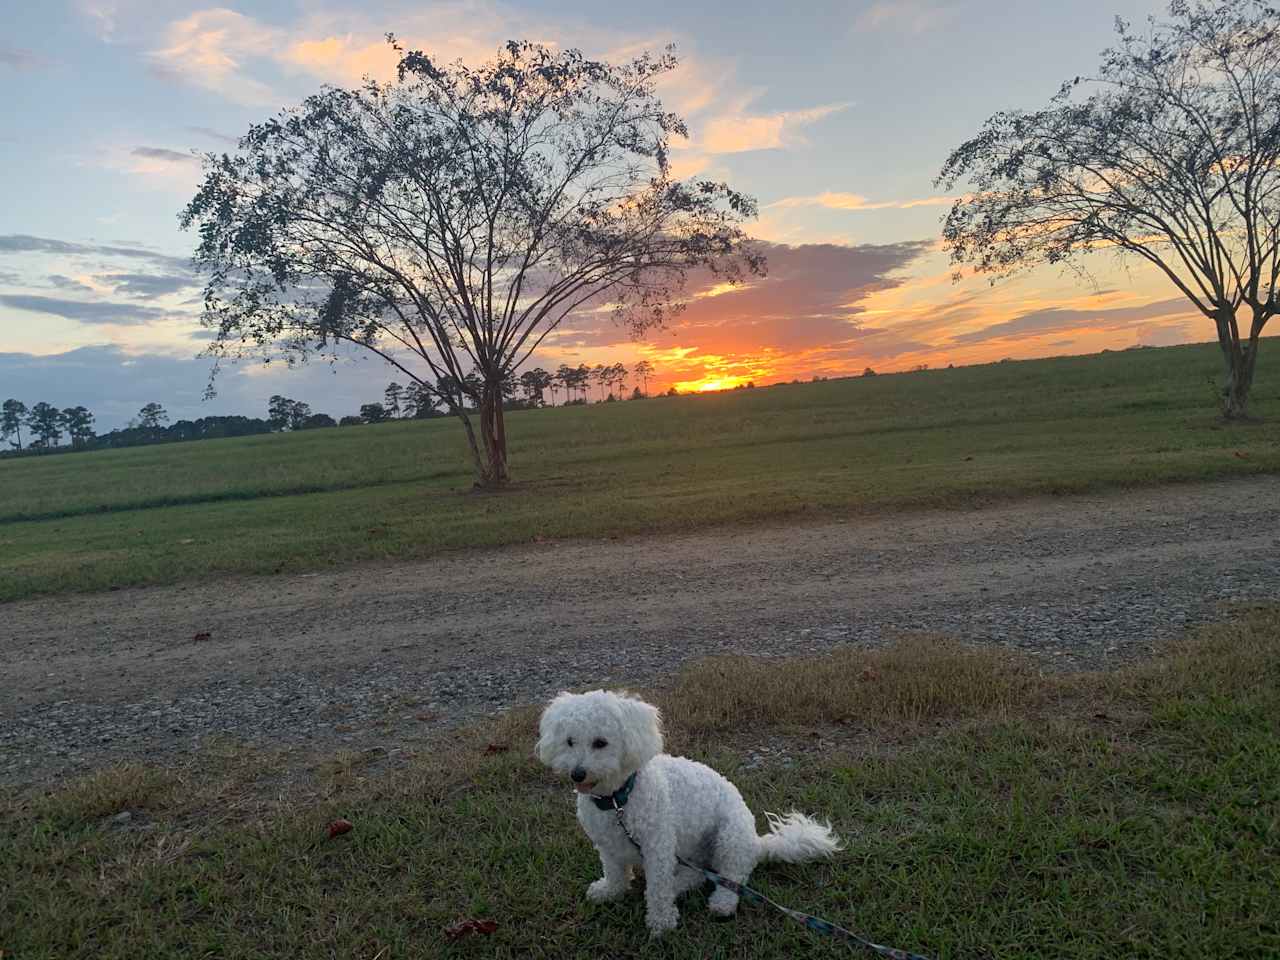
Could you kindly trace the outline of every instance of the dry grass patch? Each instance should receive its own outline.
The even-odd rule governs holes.
[[[681,674],[671,692],[662,698],[668,716],[689,732],[716,732],[733,728],[803,724],[851,724],[874,727],[892,723],[1007,716],[1011,711],[1039,708],[1076,690],[1075,681],[1042,673],[1029,658],[986,647],[973,647],[938,638],[911,637],[885,650],[844,650],[828,655],[800,658],[717,657],[699,662]]]

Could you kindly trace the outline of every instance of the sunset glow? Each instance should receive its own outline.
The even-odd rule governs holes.
[[[652,364],[647,391],[713,392],[745,385],[973,363],[1208,339],[1213,331],[1159,275],[1099,252],[1092,280],[1046,271],[994,286],[971,278],[955,284],[939,245],[940,222],[953,198],[932,186],[945,156],[997,109],[1038,107],[1067,79],[1091,68],[1118,14],[1137,22],[1161,5],[1140,0],[1093,0],[1067,8],[1039,5],[1012,18],[996,0],[981,0],[962,17],[942,3],[862,4],[840,12],[821,6],[754,14],[729,28],[711,5],[662,5],[619,15],[593,4],[575,11],[522,3],[345,6],[326,0],[294,9],[253,2],[95,3],[64,10],[34,6],[0,46],[0,71],[14,111],[0,148],[6,221],[0,239],[0,379],[14,392],[52,381],[67,385],[57,404],[90,403],[104,427],[118,425],[156,392],[178,416],[260,412],[271,393],[282,392],[348,413],[379,394],[396,372],[375,358],[344,364],[228,368],[217,401],[201,401],[209,364],[194,357],[208,342],[200,327],[200,282],[186,263],[197,238],[176,231],[174,214],[190,199],[201,174],[197,152],[232,150],[246,129],[321,88],[392,76],[395,58],[382,36],[388,30],[439,59],[480,62],[514,36],[613,60],[676,42],[683,64],[661,84],[663,102],[685,120],[691,136],[673,140],[670,162],[679,175],[726,182],[758,200],[759,217],[750,227],[769,263],[767,276],[736,287],[721,277],[691,275],[679,298],[686,308],[670,325],[633,340],[605,309],[574,315],[541,342],[528,366]],[[40,105],[52,95],[62,104],[55,123]],[[632,375],[622,387],[628,396],[641,382]],[[56,64],[38,50],[63,50]],[[69,144],[66,128],[84,131]]]

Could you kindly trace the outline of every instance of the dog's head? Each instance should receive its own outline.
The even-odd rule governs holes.
[[[598,690],[580,694],[561,693],[545,709],[541,717],[537,755],[543,764],[570,777],[579,793],[602,795],[614,792],[637,770],[664,748],[658,708],[629,695]]]

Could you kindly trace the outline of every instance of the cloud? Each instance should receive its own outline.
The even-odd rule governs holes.
[[[189,164],[200,164],[202,158],[190,153],[184,153],[162,148],[139,146],[130,151],[132,155],[143,159],[159,161],[166,163]]]
[[[116,28],[119,11],[119,4],[113,0],[81,0],[78,6],[80,11],[90,22],[101,40],[108,43],[112,41]]]
[[[23,234],[0,235],[0,255],[29,253],[71,256],[107,256],[146,260],[163,266],[171,272],[194,273],[191,261],[187,258],[172,256],[148,249],[139,245],[126,245],[122,242],[116,245],[75,243]]]
[[[705,125],[696,139],[697,148],[709,154],[725,154],[768,149],[777,149],[794,146],[802,141],[800,134],[801,129],[848,107],[846,102],[799,110],[760,115],[733,113],[716,116]]]
[[[349,34],[341,36],[332,35],[317,39],[299,41],[288,46],[279,54],[281,60],[288,64],[318,75],[339,77],[349,83],[358,84],[366,75],[384,81],[394,77],[399,58],[391,46],[382,39],[361,42]],[[487,59],[493,56],[493,49],[487,46],[480,59]]]
[[[398,57],[385,40],[386,25],[354,12],[337,15],[314,14],[284,29],[227,8],[211,8],[195,12],[170,24],[159,47],[148,54],[155,69],[164,75],[176,77],[247,106],[278,106],[289,99],[290,76],[309,75],[332,83],[359,84],[366,75],[387,81],[393,77]],[[491,59],[502,42],[510,36],[538,37],[539,30],[517,11],[477,2],[436,4],[424,13],[400,18],[398,31],[408,48],[421,47],[428,54],[446,63],[460,58],[472,64]]]
[[[173,316],[171,312],[155,308],[133,305],[98,301],[94,302],[45,297],[36,295],[5,294],[0,296],[0,305],[22,311],[52,315],[87,324],[139,325]]]
[[[956,12],[954,6],[937,4],[923,0],[893,0],[889,2],[879,0],[860,15],[855,22],[855,28],[864,30],[895,29],[914,34],[923,33],[940,27],[953,17]]]
[[[42,356],[25,353],[0,353],[0,382],[4,382],[6,394],[22,399],[29,406],[36,402],[49,402],[59,408],[83,404],[95,413],[99,432],[122,426],[147,402],[160,402],[175,420],[182,416],[205,415],[216,411],[201,408],[201,397],[208,374],[208,362],[157,355],[130,355],[114,344],[84,347],[61,353]]]
[[[231,135],[225,134],[211,128],[202,126],[188,126],[183,129],[232,146],[238,146],[239,142],[239,138]]]
[[[270,86],[250,76],[246,65],[254,58],[270,58],[279,47],[281,39],[277,30],[230,9],[214,8],[196,12],[171,24],[165,34],[164,46],[150,54],[151,61],[164,73],[178,76],[196,85],[221,94],[241,104],[253,106],[278,105],[280,98]]]
[[[759,244],[768,259],[768,276],[731,288],[708,276],[692,279],[686,293],[687,305],[669,329],[652,332],[645,338],[650,348],[662,350],[676,344],[686,351],[680,357],[681,368],[689,371],[713,358],[757,364],[755,379],[765,378],[764,366],[777,365],[785,356],[820,349],[850,349],[858,347],[877,356],[889,356],[899,348],[890,334],[858,328],[865,303],[872,294],[907,282],[899,273],[932,249],[932,241],[851,245],[819,243],[790,246],[778,243]],[[570,318],[548,341],[547,353],[624,344],[627,336],[602,311]],[[760,358],[772,357],[766,365]]]
[[[76,279],[59,274],[52,274],[47,277],[48,284],[56,289],[73,292],[92,293],[93,288]]]
[[[8,66],[16,70],[29,70],[44,66],[48,64],[47,60],[34,52],[26,49],[0,46],[0,65]]]
[[[1164,346],[1180,344],[1190,342],[1192,335],[1188,323],[1174,323],[1170,324],[1142,324],[1136,329],[1138,344],[1150,346]]]
[[[1132,307],[1100,308],[1096,310],[1049,308],[1026,313],[1005,321],[952,337],[951,342],[957,344],[974,344],[988,341],[1028,337],[1075,330],[1081,328],[1104,329],[1130,325],[1137,321],[1189,315],[1194,309],[1186,299],[1179,297]]]
[[[95,279],[113,287],[114,294],[141,299],[153,299],[167,295],[178,293],[199,285],[200,281],[192,275],[159,275],[139,273],[112,274],[98,275]]]
[[[903,201],[872,201],[860,194],[837,192],[826,192],[814,195],[787,197],[769,204],[767,208],[787,209],[805,207],[820,207],[833,210],[856,211],[891,209],[901,210],[921,207],[950,206],[957,198],[944,196],[922,198]]]

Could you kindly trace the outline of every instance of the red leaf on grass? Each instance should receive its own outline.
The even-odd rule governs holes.
[[[1249,459],[1249,454],[1239,451],[1235,451],[1234,456],[1240,459]]]
[[[869,666],[865,666],[860,675],[860,679],[865,682],[878,680],[879,676],[878,672]]]
[[[453,941],[474,933],[489,935],[495,932],[498,926],[497,921],[490,919],[479,920],[475,919],[467,919],[445,927],[443,931],[446,937]]]
[[[336,819],[328,825],[328,836],[330,840],[351,831],[354,825],[349,821],[345,819]]]
[[[511,747],[507,744],[501,744],[489,743],[484,750],[484,755],[493,755],[508,752]]]

